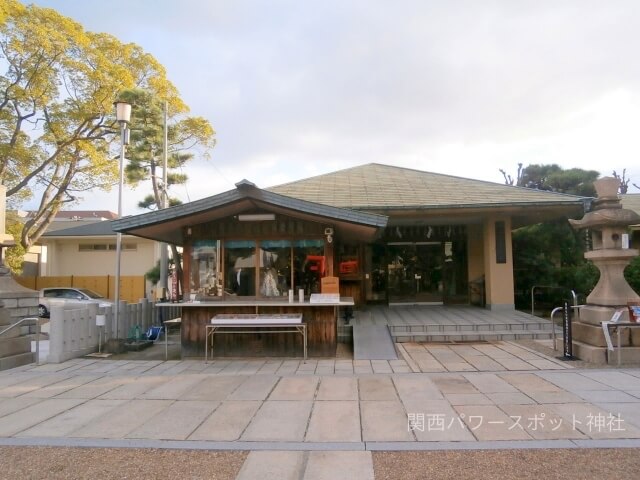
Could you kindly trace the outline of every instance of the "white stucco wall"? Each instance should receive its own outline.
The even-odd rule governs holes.
[[[115,275],[116,259],[116,250],[98,251],[80,251],[78,245],[90,243],[115,243],[114,239],[99,238],[87,239],[70,238],[46,241],[47,249],[47,256],[46,271],[41,272],[41,275],[50,276],[80,275],[84,276]],[[155,242],[146,239],[123,236],[123,244],[136,244],[136,250],[122,250],[121,259],[121,275],[125,276],[132,275],[143,275],[156,264],[158,257],[158,248]]]

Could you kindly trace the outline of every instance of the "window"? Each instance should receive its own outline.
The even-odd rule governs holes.
[[[191,267],[190,292],[203,296],[222,296],[222,281],[219,261],[220,253],[220,241],[215,240],[194,241],[191,254]]]
[[[506,240],[505,221],[496,221],[495,224],[495,241],[496,263],[501,264],[507,263],[506,252]]]
[[[293,240],[275,239],[273,240],[203,240],[194,242],[191,249],[190,292],[200,298],[229,296],[247,297],[286,298],[290,289],[304,288],[306,295],[320,292],[320,280],[325,274],[324,240]]]
[[[320,280],[325,274],[324,240],[298,240],[293,242],[294,288],[303,288],[306,296],[312,293],[319,293],[321,290]]]
[[[79,252],[98,251],[116,251],[118,246],[114,243],[99,243],[97,244],[79,244]],[[122,243],[121,246],[122,251],[137,251],[137,243]]]
[[[234,240],[225,242],[224,262],[225,274],[225,293],[240,296],[256,296],[256,268],[258,260],[256,257],[256,242],[252,240]]]
[[[287,240],[267,240],[260,242],[259,256],[260,258],[260,277],[259,281],[260,289],[260,295],[266,297],[283,297],[287,295],[288,291],[291,287],[291,250],[292,242]]]

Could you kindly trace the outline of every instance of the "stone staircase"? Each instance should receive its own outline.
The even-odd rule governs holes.
[[[0,370],[4,370],[31,363],[35,361],[34,353],[31,352],[31,342],[32,336],[23,332],[29,327],[17,327],[4,333],[0,338]],[[0,332],[13,323],[7,309],[0,307]]]
[[[526,339],[553,339],[553,324],[549,321],[540,319],[540,321],[506,323],[494,324],[445,324],[441,323],[433,324],[405,325],[388,325],[393,340],[398,343],[409,342],[450,342],[483,341],[517,340]],[[556,326],[556,336],[562,337],[562,330]]]
[[[1,331],[27,317],[38,317],[38,292],[24,288],[16,283],[10,275],[0,273],[0,331]],[[4,370],[35,362],[35,356],[31,351],[31,343],[30,326],[23,324],[5,332],[0,337],[0,370]]]

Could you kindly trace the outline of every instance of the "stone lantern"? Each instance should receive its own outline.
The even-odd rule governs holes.
[[[596,363],[607,363],[607,353],[606,344],[600,322],[609,320],[616,310],[624,310],[621,320],[629,321],[627,305],[631,303],[640,303],[640,298],[628,284],[624,277],[624,269],[639,252],[635,249],[623,248],[623,236],[627,233],[629,225],[640,223],[640,215],[631,210],[623,209],[617,193],[620,180],[613,177],[605,177],[593,182],[598,196],[593,203],[593,208],[580,220],[568,220],[574,229],[589,229],[591,234],[592,250],[585,253],[585,258],[592,261],[600,271],[600,277],[596,286],[587,298],[587,304],[580,308],[579,314],[572,324],[574,347],[573,351],[579,358]],[[628,361],[636,357],[640,360],[640,334],[632,338],[630,329],[624,329],[622,333],[623,357]]]

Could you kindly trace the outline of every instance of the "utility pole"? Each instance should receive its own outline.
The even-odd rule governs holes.
[[[163,129],[163,176],[161,192],[159,209],[163,209],[167,207],[167,199],[168,195],[167,188],[168,149],[168,125],[167,101],[164,102]],[[168,293],[168,245],[165,243],[160,243],[160,286],[162,294],[162,298],[166,300]]]

